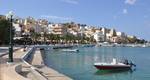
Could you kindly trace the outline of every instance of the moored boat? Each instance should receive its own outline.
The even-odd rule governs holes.
[[[79,52],[79,50],[77,49],[62,49],[62,51],[69,52]]]
[[[128,63],[128,61],[126,60],[123,62],[117,62],[116,59],[113,59],[113,62],[109,63],[99,63],[101,62],[97,63],[94,63],[94,65],[97,69],[104,70],[118,70],[131,69],[133,64],[135,66],[133,63]]]

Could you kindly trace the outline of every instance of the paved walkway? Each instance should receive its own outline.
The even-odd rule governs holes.
[[[1,78],[0,76],[1,79],[0,80],[12,80],[17,78],[18,76],[18,80],[21,78],[22,78],[15,70],[16,65],[22,64],[20,65],[24,65],[28,66],[26,64],[22,62],[21,57],[26,53],[24,52],[20,49],[19,50],[15,51],[13,55],[14,61],[13,63],[7,63],[8,59],[8,55],[6,55],[2,57],[0,57],[0,68],[1,70],[0,71],[1,75],[0,73]]]
[[[41,66],[41,62],[42,64],[43,62],[41,55],[41,52],[39,50],[35,51],[35,53],[32,60],[31,64],[35,66],[36,68],[37,69],[32,69],[31,66],[28,65],[23,62],[21,58],[25,53],[26,52],[24,52],[20,49],[16,51],[15,51],[13,55],[14,55],[14,63],[12,64],[7,64],[8,56],[9,55],[6,55],[2,57],[0,57],[0,80],[72,80],[72,79],[54,70],[43,65],[43,63]],[[17,68],[15,67],[19,65],[20,66],[22,67],[17,67]],[[18,71],[18,73],[15,71],[16,70]]]
[[[36,50],[34,55],[33,58],[32,62],[30,63],[34,66],[37,67],[39,72],[41,72],[41,74],[47,78],[49,80],[72,80],[72,79],[58,72],[53,69],[49,68],[46,66],[44,66],[43,62],[44,62],[42,58],[41,51],[40,50]]]

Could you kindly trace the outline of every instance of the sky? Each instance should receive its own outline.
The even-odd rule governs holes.
[[[0,0],[0,14],[4,15],[8,13],[9,11],[13,11],[15,15],[21,17],[21,18],[25,18],[29,16],[31,16],[37,19],[39,19],[40,18],[49,20],[51,22],[57,22],[55,23],[64,22],[70,22],[72,21],[78,23],[85,24],[89,25],[94,26],[104,27],[112,29],[113,28],[117,30],[118,31],[124,32],[129,35],[134,35],[138,37],[143,39],[150,40],[150,0]]]

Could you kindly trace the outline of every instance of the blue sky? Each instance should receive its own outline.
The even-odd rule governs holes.
[[[61,22],[74,21],[74,22],[86,24],[96,26],[101,26],[109,28],[114,28],[118,31],[121,31],[126,33],[130,35],[134,35],[138,37],[143,38],[150,41],[150,0],[0,0],[0,14],[5,14],[9,12],[9,11],[13,11],[16,15],[23,18],[26,17],[31,16],[37,19],[38,18],[43,18],[53,22]]]

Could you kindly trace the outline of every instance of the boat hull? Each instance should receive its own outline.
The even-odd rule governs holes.
[[[68,52],[79,52],[79,50],[77,49],[71,49],[73,50],[69,49],[64,49],[61,51]]]
[[[123,65],[125,66],[119,65],[111,65],[113,66],[107,65],[94,65],[97,69],[102,70],[118,70],[127,69],[131,69],[131,66],[129,65]]]

